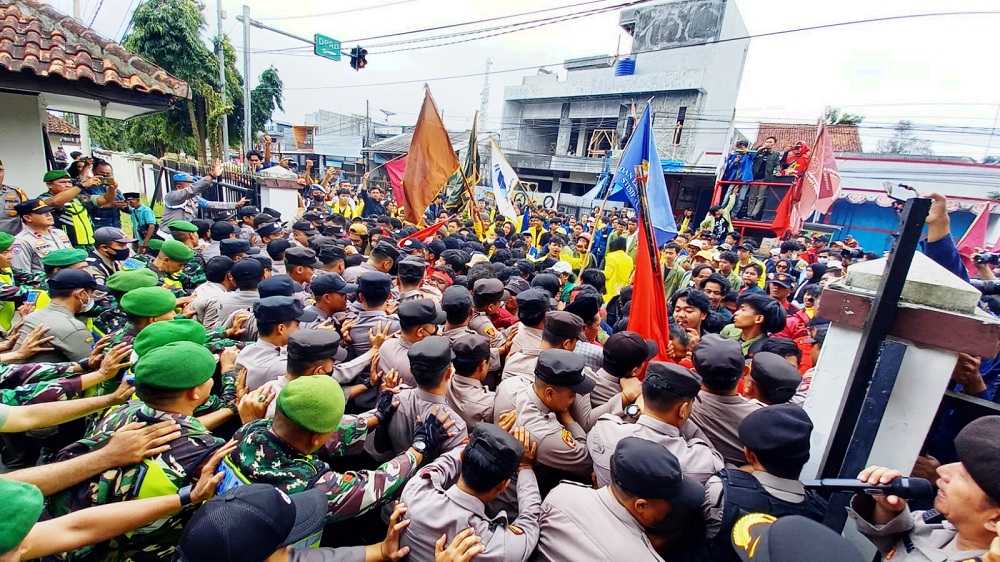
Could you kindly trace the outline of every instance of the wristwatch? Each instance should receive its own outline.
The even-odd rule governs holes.
[[[412,445],[413,449],[422,455],[426,453],[428,446],[426,442],[422,440],[415,440]]]
[[[624,410],[625,414],[629,417],[635,419],[639,417],[641,413],[641,408],[636,404],[634,403],[627,406]]]
[[[182,507],[188,506],[192,503],[191,498],[192,485],[187,485],[187,486],[180,488],[177,493],[179,495]]]

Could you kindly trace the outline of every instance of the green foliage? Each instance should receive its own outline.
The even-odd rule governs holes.
[[[187,136],[180,145],[165,145],[166,140],[169,136],[167,129],[167,114],[162,113],[153,115],[137,117],[127,121],[123,121],[107,118],[90,117],[90,131],[92,142],[96,145],[106,149],[127,152],[139,152],[158,156],[168,150],[192,152],[194,148],[193,137]]]
[[[906,120],[900,120],[893,128],[893,135],[889,139],[879,140],[877,152],[881,153],[896,154],[927,155],[933,154],[931,141],[917,138],[913,132],[913,123]]]
[[[865,118],[864,116],[850,113],[841,113],[840,108],[829,108],[826,113],[825,118],[825,123],[828,125],[853,125],[855,126],[861,123]]]
[[[283,96],[283,84],[278,74],[277,69],[271,66],[260,75],[258,86],[251,91],[251,121],[253,133],[263,131],[266,123],[272,116],[275,109],[284,110],[282,106]]]

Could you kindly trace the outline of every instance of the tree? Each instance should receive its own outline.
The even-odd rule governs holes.
[[[260,75],[258,86],[251,91],[251,117],[252,133],[263,131],[267,121],[271,119],[275,109],[284,110],[282,106],[283,96],[283,84],[275,68],[271,66]]]
[[[851,125],[856,126],[862,122],[865,118],[864,116],[850,113],[841,113],[839,108],[830,108],[826,110],[825,119],[825,123],[828,125]]]
[[[982,164],[992,165],[996,165],[1000,164],[1000,156],[987,155],[982,160]]]
[[[913,122],[901,119],[893,128],[893,134],[891,138],[879,141],[877,152],[887,154],[933,155],[931,140],[919,139],[913,132]]]

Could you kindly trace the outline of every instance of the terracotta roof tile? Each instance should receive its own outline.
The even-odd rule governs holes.
[[[70,80],[88,80],[100,85],[115,84],[123,88],[143,92],[153,92],[190,99],[191,93],[188,84],[136,55],[129,53],[116,43],[102,37],[76,20],[36,0],[5,0],[0,7],[0,68],[12,72],[30,72],[41,77],[55,75]]]
[[[802,140],[812,148],[817,136],[817,124],[787,124],[759,123],[755,147],[760,146],[767,137],[774,136],[777,140],[777,148],[781,150]],[[831,125],[827,127],[834,152],[862,152],[862,147],[858,127],[851,125]]]
[[[51,114],[47,114],[47,123],[46,128],[49,134],[57,134],[67,136],[79,136],[80,134],[78,129],[65,120]]]

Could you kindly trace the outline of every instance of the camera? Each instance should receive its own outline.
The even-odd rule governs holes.
[[[863,249],[857,248],[843,248],[840,253],[842,259],[851,259],[855,260],[859,259],[863,257],[865,253]]]
[[[1000,295],[1000,280],[992,280],[970,279],[969,283],[978,290],[985,296],[994,295]]]
[[[978,265],[987,265],[996,266],[1000,265],[1000,253],[984,252],[982,253],[974,254],[972,257],[974,263]]]

